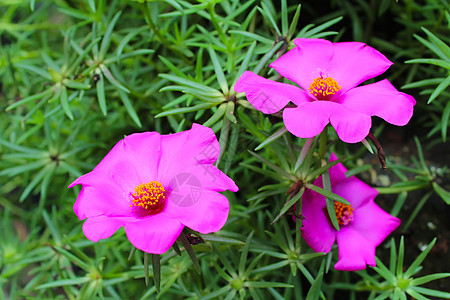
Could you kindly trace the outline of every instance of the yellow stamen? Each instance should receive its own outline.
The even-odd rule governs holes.
[[[321,76],[315,79],[314,80],[311,84],[309,90],[311,94],[315,96],[318,100],[328,100],[341,89],[341,85],[340,87],[337,82],[332,78],[321,75]]]
[[[138,185],[135,189],[135,192],[131,194],[132,200],[132,204],[129,206],[132,207],[132,211],[139,216],[144,216],[157,214],[163,211],[165,206],[166,192],[163,186],[160,182],[156,181],[151,181],[151,182]]]

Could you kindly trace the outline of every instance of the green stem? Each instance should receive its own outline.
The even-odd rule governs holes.
[[[143,3],[141,6],[143,7],[143,11],[145,16],[148,21],[148,24],[151,29],[156,35],[160,41],[161,42],[167,46],[170,47],[166,39],[165,38],[160,32],[153,21],[152,17],[149,11],[148,7],[146,3]]]
[[[224,32],[220,26],[217,20],[214,8],[214,4],[210,4],[208,8],[209,8],[209,12],[211,17],[211,21],[216,29],[222,42],[226,45],[227,49],[229,48],[229,42]]]
[[[328,126],[326,126],[322,132],[319,139],[319,155],[321,162],[322,167],[326,165],[325,155],[327,147],[327,141],[328,137],[327,132]],[[339,225],[337,219],[333,200],[325,197],[326,201],[327,210],[331,221],[335,229],[339,231]],[[323,188],[331,192],[332,192],[330,179],[329,170],[327,170],[322,174]]]
[[[231,126],[231,122],[228,118],[224,117],[221,131],[219,140],[220,148],[220,153],[218,158],[216,162],[215,161],[215,166],[217,166],[218,167],[224,154],[224,153],[227,149],[228,139]]]
[[[325,157],[327,142],[327,137],[328,139],[327,132],[328,126],[326,126],[322,132],[320,136],[319,145],[319,156],[322,161],[322,166],[326,165]]]
[[[302,198],[301,198],[297,201],[296,206],[296,216],[297,214],[296,221],[296,234],[295,241],[296,245],[295,250],[296,248],[297,253],[301,253],[301,236],[302,220],[301,216],[302,210]]]
[[[191,60],[186,58],[180,50],[172,44],[164,37],[156,26],[156,24],[154,23],[146,3],[142,3],[141,6],[143,9],[144,14],[147,20],[148,20],[148,24],[150,28],[155,34],[158,37],[159,41],[176,54],[184,61],[191,64]]]

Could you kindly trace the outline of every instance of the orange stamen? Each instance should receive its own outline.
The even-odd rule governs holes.
[[[348,225],[354,219],[353,212],[354,209],[349,205],[344,204],[340,202],[335,201],[334,204],[337,220],[339,225]]]

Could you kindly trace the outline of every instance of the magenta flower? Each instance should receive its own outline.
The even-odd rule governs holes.
[[[375,248],[393,231],[399,226],[400,220],[383,211],[374,201],[378,192],[354,176],[347,178],[344,173],[348,170],[340,163],[330,169],[330,176],[332,192],[341,196],[349,202],[350,206],[335,201],[335,209],[340,229],[338,232],[331,223],[327,210],[325,197],[311,190],[307,190],[302,197],[302,213],[304,217],[302,230],[302,235],[308,245],[316,252],[329,252],[337,239],[339,254],[339,259],[335,266],[335,270],[352,271],[365,269],[366,265],[375,266]],[[320,176],[313,184],[322,187],[322,178]],[[332,153],[330,161],[337,160],[336,156]]]
[[[76,179],[68,188],[81,184],[82,189],[74,205],[74,211],[80,220],[87,219],[82,227],[87,238],[95,242],[110,237],[118,228],[123,227],[130,242],[137,248],[148,253],[161,254],[167,251],[176,240],[185,226],[204,234],[220,230],[226,222],[229,211],[229,201],[219,191],[231,190],[235,192],[239,189],[234,182],[212,164],[216,161],[220,152],[220,147],[216,137],[211,129],[195,123],[190,130],[170,135],[161,135],[156,132],[135,133],[118,142],[99,164],[90,172]]]
[[[300,88],[294,85],[272,81],[248,71],[241,76],[234,87],[236,92],[245,92],[248,101],[257,109],[267,114],[274,113],[284,108],[289,102],[293,102],[297,107],[284,109],[283,114],[284,123],[288,131],[301,138],[309,138],[318,135],[329,122],[334,127],[340,139],[345,142],[354,143],[362,141],[368,134],[371,127],[371,116],[377,116],[392,124],[400,126],[406,125],[412,116],[415,99],[410,96],[395,89],[387,79],[378,82],[357,87],[361,83],[386,71],[392,63],[383,55],[373,48],[362,43],[356,42],[348,42],[334,43],[321,39],[297,39],[293,42],[297,46],[269,65],[281,75],[298,84]]]

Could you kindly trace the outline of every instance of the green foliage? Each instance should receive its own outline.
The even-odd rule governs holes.
[[[395,86],[410,89],[418,103],[412,125],[416,138],[407,137],[405,143],[414,139],[417,155],[399,162],[387,154],[388,169],[399,179],[393,185],[378,187],[379,194],[394,194],[391,213],[404,219],[402,233],[414,226],[418,216],[436,196],[444,201],[437,201],[445,209],[450,202],[447,162],[430,162],[428,151],[446,141],[450,119],[449,82],[449,6],[445,1],[428,1],[424,4],[413,1],[331,1],[328,6],[311,3],[264,0],[210,0],[196,1],[174,0],[149,1],[39,0],[21,1],[9,0],[0,2],[0,299],[148,299],[152,298],[173,299],[333,299],[337,292],[348,291],[352,297],[370,295],[371,299],[406,299],[406,294],[417,299],[449,298],[448,292],[420,286],[449,276],[442,272],[416,277],[436,240],[404,271],[403,266],[406,254],[402,237],[397,255],[395,245],[391,241],[389,268],[385,263],[387,255],[383,249],[374,272],[359,271],[360,281],[332,268],[338,252],[314,253],[301,238],[301,201],[304,190],[311,189],[325,196],[332,209],[333,201],[348,201],[331,191],[328,170],[340,161],[351,167],[347,175],[365,176],[374,172],[374,163],[355,163],[370,155],[362,145],[350,146],[341,144],[332,129],[315,138],[303,140],[288,133],[278,114],[268,117],[253,109],[243,94],[234,90],[235,81],[247,70],[275,80],[281,80],[267,65],[292,48],[294,38],[325,38],[335,41],[353,40],[365,42],[376,47],[396,63],[387,74]],[[176,132],[189,129],[193,122],[211,127],[218,136],[222,151],[216,165],[236,181],[240,188],[239,193],[225,193],[231,204],[230,216],[223,230],[213,234],[203,235],[186,230],[168,252],[160,256],[134,251],[122,228],[109,239],[94,243],[86,239],[72,207],[80,188],[66,189],[75,178],[91,170],[122,136],[141,131]],[[374,135],[381,137],[389,130],[374,122]],[[332,151],[339,153],[340,159],[329,163],[326,156]],[[412,212],[407,211],[410,199],[419,199]],[[330,219],[338,229],[334,210],[329,208]],[[312,184],[322,174],[323,189]],[[201,243],[191,243],[191,235]],[[373,149],[366,140],[364,146]]]
[[[439,273],[418,277],[412,277],[422,269],[422,264],[436,242],[435,238],[412,263],[407,269],[403,264],[405,255],[404,238],[400,239],[399,251],[397,255],[394,239],[391,239],[391,254],[389,267],[385,266],[381,260],[377,258],[377,265],[374,269],[380,277],[370,276],[365,270],[356,272],[363,278],[351,289],[356,290],[367,290],[371,291],[370,295],[367,299],[407,299],[407,295],[416,299],[431,299],[425,296],[437,297],[440,299],[450,299],[450,293],[438,291],[419,286],[435,280],[442,279],[450,277],[450,273]]]
[[[416,39],[430,50],[434,55],[439,57],[439,59],[431,58],[422,58],[409,60],[405,63],[421,63],[438,66],[442,69],[438,71],[445,77],[431,78],[425,79],[420,81],[407,84],[402,88],[423,88],[432,85],[437,85],[434,90],[426,89],[422,90],[422,94],[430,94],[427,104],[432,103],[437,98],[442,98],[442,103],[435,103],[434,105],[442,111],[441,121],[435,125],[430,131],[429,136],[440,129],[443,142],[446,141],[450,115],[450,102],[446,101],[450,95],[446,90],[450,84],[450,48],[447,44],[425,28],[421,29],[426,33],[428,40],[424,39],[418,35],[414,35]]]

